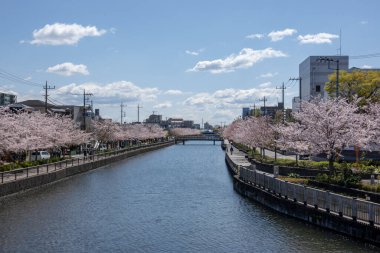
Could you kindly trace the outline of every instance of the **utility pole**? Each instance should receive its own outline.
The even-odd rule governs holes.
[[[138,103],[137,109],[138,115],[138,121],[136,122],[140,123],[139,118],[139,112],[140,108],[143,108],[142,106],[140,107]]]
[[[48,94],[48,90],[51,89],[55,89],[55,85],[54,87],[51,87],[47,85],[47,80],[45,86],[43,86],[43,89],[45,89],[45,113],[47,113],[47,106]]]
[[[121,113],[120,111],[121,115],[121,121],[120,122],[122,126],[123,122],[123,117],[125,117],[125,113],[123,109],[125,107],[127,107],[127,105],[124,105],[122,101],[120,107]]]
[[[285,120],[285,116],[286,118],[285,111],[284,96],[284,92],[286,88],[284,84],[284,82],[283,82],[281,87],[276,87],[276,89],[281,89],[282,91],[282,99],[283,109],[282,107],[283,111],[283,117],[282,121],[284,124]]]
[[[266,116],[266,102],[267,100],[265,96],[264,97],[264,98],[258,101],[263,101],[264,103],[264,111],[263,116]]]
[[[302,92],[302,78],[300,77],[296,77],[298,78],[289,78],[289,81],[299,81],[299,110],[301,110],[301,106],[302,94],[301,96]]]
[[[89,99],[85,96],[93,96],[93,94],[91,93],[86,93],[84,88],[83,97],[83,122],[84,126],[83,128],[86,132],[86,101]]]
[[[328,64],[328,69],[337,71],[336,72],[336,98],[340,97],[339,96],[339,69],[340,71],[339,63],[340,65],[339,59],[335,59],[327,57],[320,57],[317,61],[317,62],[321,62],[323,63],[327,62]],[[335,62],[336,64],[336,68],[331,68],[330,65],[331,62]]]

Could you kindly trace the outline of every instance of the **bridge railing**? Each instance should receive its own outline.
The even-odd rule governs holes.
[[[221,136],[217,135],[188,135],[186,136],[176,136],[175,139],[178,140],[215,140],[219,141],[223,140]]]

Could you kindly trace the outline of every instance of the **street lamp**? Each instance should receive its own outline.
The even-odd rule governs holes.
[[[327,57],[318,57],[320,58],[316,61],[319,62],[323,63],[327,62],[328,64],[328,69],[337,71],[336,72],[336,98],[338,98],[339,94],[339,59],[335,59]],[[330,65],[331,62],[335,62],[336,64],[336,68],[331,68]]]

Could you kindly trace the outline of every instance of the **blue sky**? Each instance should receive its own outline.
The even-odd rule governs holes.
[[[293,82],[288,82],[289,77],[298,77],[298,64],[311,55],[335,55],[339,46],[339,30],[342,29],[342,54],[352,56],[379,53],[380,2],[375,0],[349,1],[232,1],[171,1],[167,0],[157,1],[38,1],[2,0],[0,12],[1,19],[0,26],[0,91],[17,93],[19,102],[26,99],[42,99],[44,81],[57,89],[49,91],[52,102],[58,103],[82,105],[82,97],[74,94],[83,93],[83,89],[94,94],[92,98],[95,108],[99,108],[102,116],[120,121],[120,102],[126,104],[126,122],[137,121],[137,104],[144,106],[140,112],[140,119],[144,119],[155,110],[164,117],[181,117],[199,122],[203,119],[213,124],[228,123],[241,114],[241,107],[263,104],[258,100],[265,96],[269,98],[268,104],[275,104],[281,98],[280,91],[275,89],[284,81],[287,85],[285,103],[290,108],[292,97],[297,96],[298,86]],[[380,68],[379,58],[367,58],[359,60],[350,60],[350,66]],[[20,81],[4,77],[4,71],[26,80]]]

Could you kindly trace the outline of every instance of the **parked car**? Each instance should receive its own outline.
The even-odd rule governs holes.
[[[107,145],[105,144],[100,144],[99,146],[99,150],[102,151],[108,150],[107,149]]]
[[[50,159],[50,157],[51,157],[49,152],[47,151],[35,151],[31,153],[31,161],[40,160],[46,159]]]

